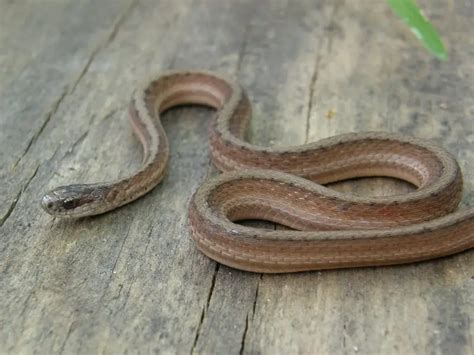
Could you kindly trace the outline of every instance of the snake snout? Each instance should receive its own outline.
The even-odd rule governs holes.
[[[41,205],[44,210],[48,213],[51,214],[55,214],[55,207],[57,207],[58,201],[57,197],[52,194],[53,193],[48,193],[43,196],[43,197],[41,201]]]

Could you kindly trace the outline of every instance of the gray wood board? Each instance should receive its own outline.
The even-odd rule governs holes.
[[[75,221],[54,220],[39,209],[40,195],[53,186],[75,182],[93,182],[125,176],[140,164],[140,148],[128,125],[126,107],[135,86],[168,68],[206,68],[236,76],[247,90],[255,108],[248,139],[268,146],[299,144],[350,131],[383,130],[421,136],[443,145],[457,157],[466,176],[463,206],[473,206],[474,186],[473,166],[474,66],[474,3],[467,1],[424,1],[420,3],[448,43],[450,61],[440,62],[430,56],[383,1],[191,1],[114,0],[12,1],[0,0],[0,299],[0,353],[252,353],[469,354],[473,352],[474,257],[472,252],[414,265],[280,275],[249,274],[214,263],[196,250],[187,227],[187,207],[192,193],[204,178],[218,173],[209,160],[206,133],[212,110],[190,107],[171,110],[163,119],[173,149],[168,173],[162,184],[137,202],[103,216]],[[395,180],[376,178],[336,183],[333,188],[351,193],[383,195],[409,191],[412,187]]]

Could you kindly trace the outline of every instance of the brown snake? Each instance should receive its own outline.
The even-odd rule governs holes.
[[[132,176],[112,182],[58,187],[42,197],[42,207],[53,216],[80,217],[103,213],[128,203],[147,193],[162,180],[169,158],[168,140],[159,118],[162,112],[178,105],[197,104],[217,108],[217,116],[210,127],[210,144],[213,161],[218,168],[226,173],[205,182],[194,194],[190,204],[189,220],[193,238],[198,248],[212,259],[235,268],[257,272],[289,272],[335,268],[399,264],[430,259],[460,252],[474,247],[474,208],[455,212],[462,195],[462,177],[458,164],[448,152],[427,141],[388,133],[359,133],[340,135],[304,145],[282,148],[266,148],[247,143],[243,138],[251,113],[251,105],[244,91],[233,81],[210,72],[177,71],[165,73],[135,93],[130,105],[130,116],[133,129],[143,145],[144,157],[142,167]],[[368,176],[387,176],[405,180],[416,186],[416,190],[407,194],[385,197],[364,197],[340,193],[320,185],[347,179]],[[288,226],[294,230],[264,230],[247,227],[234,222],[246,219],[262,219]]]

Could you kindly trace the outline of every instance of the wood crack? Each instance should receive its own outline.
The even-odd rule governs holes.
[[[311,126],[311,113],[315,104],[314,99],[315,90],[318,79],[321,61],[322,57],[321,53],[322,45],[318,43],[317,54],[315,61],[313,73],[310,81],[309,88],[309,98],[308,100],[306,120],[305,139],[304,143],[308,143]],[[334,23],[334,20],[340,3],[336,3],[335,5],[329,21],[329,26]],[[333,35],[330,33],[328,37],[327,53],[331,53],[330,52],[332,48]]]
[[[130,233],[131,225],[130,223],[129,226],[127,230],[127,232],[121,244],[121,246],[112,268],[112,271],[110,275],[110,279],[112,279],[113,275],[115,274],[115,270],[119,259],[121,255],[126,241]]]
[[[244,331],[242,336],[241,343],[239,351],[239,355],[242,355],[244,351],[246,338],[248,329],[248,315],[247,313],[245,324]]]
[[[40,165],[38,165],[35,169],[33,173],[23,186],[20,189],[4,215],[0,218],[0,227],[2,227],[9,217],[10,217],[17,205],[17,204],[25,190],[27,189],[31,182],[37,174]]]
[[[88,135],[89,133],[89,129],[87,129],[70,147],[67,151],[65,155],[64,154],[63,159],[70,155],[74,153],[75,149],[83,142]]]
[[[60,105],[66,96],[73,93],[81,80],[87,72],[91,64],[100,50],[104,48],[113,41],[120,27],[136,4],[138,0],[133,0],[125,11],[119,17],[112,27],[112,29],[104,42],[101,43],[94,49],[89,57],[87,62],[77,77],[74,81],[70,90],[66,87],[70,85],[64,87],[59,97],[47,114],[46,118],[37,131],[32,137],[28,143],[24,151],[12,166],[15,168],[30,150],[30,149],[36,142],[53,116],[57,111]]]
[[[207,298],[206,303],[201,314],[200,320],[196,330],[196,332],[190,354],[194,354],[195,348],[197,344],[200,334],[201,328],[205,318],[205,316],[210,306],[210,301],[211,301],[219,268],[220,264],[216,262],[214,272],[211,281],[211,283]]]
[[[93,125],[95,116],[93,115],[87,125],[87,128],[77,140],[73,143],[71,145],[64,155],[61,159],[62,160],[69,156],[73,154],[75,149],[82,144],[82,143],[86,138],[90,132],[91,126]],[[106,121],[121,109],[124,107],[120,107],[122,108],[117,108],[112,110],[103,117],[99,122],[101,123]]]
[[[263,275],[264,274],[260,274],[257,284],[256,288],[255,295],[252,308],[252,320],[254,319],[256,308],[259,293],[259,289],[260,285]]]
[[[122,304],[118,307],[114,313],[118,314],[124,310],[128,302],[131,290],[134,286],[136,281],[137,281],[137,277],[133,277],[132,281],[129,286],[127,290],[123,294],[123,300]],[[153,227],[150,227],[147,240],[144,251],[142,255],[142,259],[144,260],[148,250],[150,243],[151,239],[151,235],[153,231]],[[125,284],[119,284],[119,289],[116,295],[112,297],[112,301],[117,301],[120,297],[124,288]]]
[[[121,25],[122,25],[132,10],[137,4],[138,0],[133,0],[127,8],[117,19],[113,25],[111,30],[104,41],[102,41],[94,48],[85,65],[74,82],[71,89],[69,93],[73,93],[77,87],[79,83],[88,71],[92,63],[100,51],[108,46],[115,38]]]
[[[61,354],[65,353],[64,352],[65,346],[72,332],[73,328],[72,326],[73,326],[74,321],[70,321],[72,322],[70,323],[64,340],[58,353]]]
[[[35,133],[29,141],[25,149],[21,155],[13,165],[15,169],[20,162],[26,155],[30,149],[33,145],[39,138],[52,117],[57,111],[63,99],[67,96],[68,92],[65,87],[60,95],[60,96],[53,105],[47,114],[45,119],[41,125],[36,133]]]
[[[206,310],[206,307],[203,307],[202,310],[200,318],[196,331],[192,346],[190,353],[192,355],[194,354],[195,350],[199,337],[201,328],[203,323]]]
[[[308,143],[310,129],[310,125],[311,113],[313,108],[314,102],[313,103],[316,83],[318,78],[321,56],[318,54],[315,61],[314,70],[311,79],[309,89],[309,98],[307,107],[308,107],[307,111],[306,122],[305,139],[305,143]],[[318,52],[319,53],[319,49]]]
[[[242,336],[241,343],[239,351],[239,354],[242,355],[244,352],[247,335],[249,326],[249,314],[247,313],[246,317],[244,330]],[[253,322],[255,315],[257,302],[259,293],[259,289],[263,274],[260,274],[257,283],[256,287],[255,294],[252,306],[252,312],[251,319]]]
[[[4,215],[0,220],[0,227],[2,227],[6,221],[10,216],[15,208],[22,193],[21,194],[21,190],[20,190],[15,197]]]
[[[236,69],[236,73],[239,74],[241,70],[243,59],[245,55],[247,44],[248,35],[249,35],[251,27],[251,18],[249,15],[249,19],[247,22],[245,26],[243,37],[243,40],[238,52],[238,55]]]
[[[340,2],[336,2],[334,6],[333,11],[331,14],[329,22],[329,28],[335,27],[336,26],[335,19],[338,11],[341,5],[341,3]],[[328,40],[327,51],[328,55],[332,50],[332,45],[334,37],[334,34],[331,30],[328,35]]]
[[[210,303],[213,293],[215,285],[216,279],[220,264],[216,262],[215,265],[216,265],[214,271],[213,276],[211,282],[210,290],[209,291],[207,300],[206,305],[206,311],[209,307]]]
[[[154,229],[153,227],[150,227],[150,229],[148,233],[148,237],[147,239],[145,248],[143,254],[143,258],[145,258],[150,244],[152,238],[152,234]]]

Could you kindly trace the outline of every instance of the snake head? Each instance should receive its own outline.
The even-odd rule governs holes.
[[[62,186],[54,189],[44,195],[41,201],[41,205],[44,210],[51,215],[65,217],[69,216],[74,217],[78,217],[89,214],[87,212],[91,210],[103,196],[104,191],[95,185],[80,184],[76,185]]]

